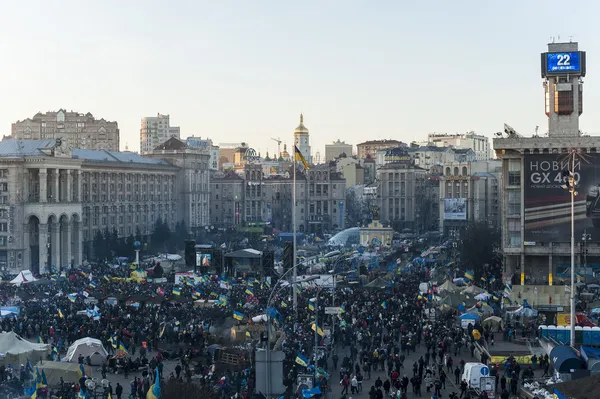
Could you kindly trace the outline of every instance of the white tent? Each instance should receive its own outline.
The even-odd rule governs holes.
[[[37,364],[35,366],[40,372],[44,371],[47,379],[48,385],[52,386],[60,384],[60,380],[61,376],[66,382],[78,382],[80,370],[79,364],[53,361],[45,361]],[[85,375],[90,378],[92,377],[93,368],[87,365],[84,365]]]
[[[0,353],[4,355],[0,357],[0,363],[6,365],[11,364],[17,368],[21,364],[25,364],[28,358],[34,364],[41,360],[46,360],[49,352],[49,345],[33,343],[22,338],[13,332],[2,332],[0,335]]]
[[[33,275],[30,270],[22,270],[12,281],[11,279],[10,284],[15,285],[25,284],[30,283],[36,281],[35,277]]]
[[[90,357],[92,365],[97,366],[101,365],[103,361],[105,361],[108,354],[100,340],[87,337],[75,341],[69,348],[66,357],[63,359],[68,362],[77,362],[80,355],[85,358]]]

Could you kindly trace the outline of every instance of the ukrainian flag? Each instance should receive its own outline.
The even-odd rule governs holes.
[[[247,283],[248,286],[252,287],[254,286],[254,282],[251,280],[250,279]]]
[[[251,339],[252,337],[250,332],[248,331],[246,331],[245,335],[247,336],[245,337]]]
[[[245,293],[249,295],[254,296],[254,294],[252,290],[250,288],[246,288]]]
[[[324,333],[321,327],[317,327],[317,334],[321,336],[324,336]],[[315,323],[313,323],[311,328],[314,332],[315,330]]]
[[[295,361],[298,364],[302,366],[307,367],[309,362],[307,358],[300,353],[298,353],[296,358]]]
[[[80,377],[84,376],[86,375],[85,370],[83,364],[80,364],[79,367],[79,369],[77,373],[78,373]]]
[[[466,272],[465,270],[464,277],[470,280],[473,280],[474,279],[473,272],[471,270],[467,270]]]
[[[234,311],[233,314],[233,318],[240,321],[243,320],[244,316],[245,316],[244,314],[238,311]]]
[[[60,308],[58,310],[58,314],[60,318],[64,318],[64,316]]]
[[[38,395],[37,394],[37,387],[31,396],[31,399],[37,399]]]
[[[172,293],[175,295],[180,296],[181,294],[181,289],[178,287],[174,287]]]
[[[105,281],[110,282],[110,280],[108,276],[106,275],[103,276],[104,280],[107,280]]]
[[[387,309],[387,302],[384,300],[381,304],[381,306],[383,309]]]
[[[42,340],[41,336],[38,336],[38,343],[40,344],[44,344],[43,340]]]
[[[308,305],[309,310],[314,311],[315,311],[315,307],[313,303],[311,302],[309,302]]]
[[[126,353],[127,355],[128,353],[128,352],[124,345],[122,341],[119,341],[119,350],[120,350]]]
[[[287,303],[282,300],[281,302],[281,306],[284,308],[287,308],[288,304],[287,306]]]
[[[97,283],[93,281],[90,281],[89,286],[90,287],[94,289],[97,287]]]
[[[340,307],[340,311],[343,313],[345,313],[345,306],[343,305],[341,306]]]
[[[69,300],[70,301],[73,303],[76,301],[76,296],[73,294],[69,294],[67,297]]]
[[[489,280],[490,283],[494,283],[495,279],[496,279],[495,276],[491,276]]]
[[[307,161],[300,151],[297,146],[294,146],[294,151],[295,155],[294,157],[296,162],[301,162],[305,170],[309,170],[309,166]]]

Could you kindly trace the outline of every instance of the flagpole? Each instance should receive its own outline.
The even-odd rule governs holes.
[[[292,205],[292,218],[293,240],[293,260],[292,264],[293,270],[293,308],[295,317],[297,317],[297,267],[296,269],[297,261],[297,254],[296,250],[297,244],[297,236],[296,213],[296,170],[297,166],[296,159],[296,148],[294,148],[293,167],[293,176]]]

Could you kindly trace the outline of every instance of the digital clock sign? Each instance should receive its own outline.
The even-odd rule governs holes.
[[[579,52],[558,52],[556,53],[547,53],[547,73],[581,73],[581,61]]]

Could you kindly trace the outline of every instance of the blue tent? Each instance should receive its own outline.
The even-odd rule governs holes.
[[[574,349],[569,346],[565,345],[560,345],[553,348],[551,352],[549,357],[555,371],[559,373],[569,373],[573,370],[579,370],[583,368],[582,361],[576,353]]]

